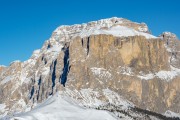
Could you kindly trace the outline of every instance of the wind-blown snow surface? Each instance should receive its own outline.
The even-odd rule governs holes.
[[[31,111],[26,113],[19,114],[9,120],[32,120],[36,119],[37,120],[115,120],[118,119],[114,116],[112,116],[109,112],[100,110],[90,109],[84,108],[80,106],[73,100],[69,97],[60,95],[58,93],[51,97]]]
[[[87,23],[71,25],[64,25],[57,28],[53,33],[53,38],[58,41],[64,41],[69,40],[75,37],[79,36],[83,38],[83,37],[87,37],[91,35],[97,35],[102,34],[111,35],[119,37],[138,36],[143,36],[149,39],[158,38],[148,33],[148,28],[146,24],[142,23],[141,24],[129,21],[125,19],[121,18],[113,17],[113,18],[98,20],[100,21],[94,21]],[[133,24],[139,26],[138,30],[131,26],[128,26],[127,23],[129,24]],[[62,39],[59,39],[60,38]]]
[[[114,27],[110,27],[110,28],[106,30],[95,28],[89,31],[85,30],[83,30],[80,34],[81,37],[83,37],[91,35],[95,35],[102,34],[111,35],[119,37],[128,36],[143,36],[147,38],[148,39],[152,38],[156,38],[156,37],[147,33],[140,32],[135,30],[134,29],[122,26],[118,26],[120,25]]]

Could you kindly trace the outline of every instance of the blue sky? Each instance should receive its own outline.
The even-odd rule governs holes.
[[[180,38],[180,1],[178,0],[122,0],[83,0],[0,0],[0,57],[0,64],[5,65],[9,65],[9,63],[15,60],[19,60],[23,61],[28,59],[31,55],[34,50],[39,48],[43,45],[44,41],[48,39],[55,28],[61,25],[66,24],[71,24],[82,23],[100,19],[104,18],[115,17],[113,16],[126,18],[133,21],[140,22],[146,22],[154,35],[158,35],[164,31],[170,31],[176,33]]]

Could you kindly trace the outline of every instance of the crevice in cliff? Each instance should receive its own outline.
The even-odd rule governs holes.
[[[39,99],[39,95],[41,83],[42,80],[41,75],[38,81],[38,89],[37,98],[37,102]]]
[[[88,37],[87,42],[87,56],[89,53],[89,49],[90,37]]]
[[[150,42],[148,40],[148,54],[149,62],[151,69],[153,67],[152,64],[151,53]]]
[[[114,40],[114,46],[119,46],[121,44],[121,40],[117,38],[117,39]]]
[[[130,63],[129,67],[135,68],[137,66],[138,60],[137,58],[133,58]]]
[[[41,59],[42,62],[44,59],[44,54]]]
[[[51,48],[51,44],[49,42],[47,48],[47,49]]]
[[[51,71],[53,69],[52,74],[52,79],[51,77],[52,81],[52,93],[50,94],[53,94],[53,90],[55,85],[56,75],[56,71],[57,59],[56,59],[52,65],[51,67]],[[53,68],[52,67],[53,65]]]
[[[45,66],[47,63],[47,59],[45,57],[44,62]]]
[[[84,44],[83,38],[81,40],[82,48]]]
[[[34,86],[32,86],[30,94],[30,98],[31,100],[34,94]]]
[[[47,64],[47,60],[44,56],[44,54],[41,59],[41,61],[44,61],[45,66]]]
[[[67,80],[67,76],[69,72],[70,68],[69,63],[69,46],[66,44],[63,49],[64,51],[64,64],[63,71],[60,77],[60,81],[63,86],[65,87],[65,84]]]

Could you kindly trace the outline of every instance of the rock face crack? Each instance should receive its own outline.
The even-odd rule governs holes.
[[[84,44],[83,39],[82,37],[81,42],[82,46],[82,48]]]
[[[89,47],[90,37],[88,37],[87,44],[87,56],[89,53]]]
[[[64,59],[64,64],[63,71],[60,77],[60,81],[63,86],[65,87],[65,84],[67,80],[67,78],[69,71],[70,68],[69,63],[69,46],[66,44],[64,48],[63,47],[64,53],[64,57],[63,61]]]
[[[150,43],[148,41],[148,52],[149,62],[150,66],[152,66],[152,62],[151,53]],[[151,69],[152,69],[152,68],[151,67]]]
[[[30,93],[30,99],[33,97],[34,93],[34,87],[33,85]]]
[[[42,81],[41,75],[38,81],[38,87],[39,85],[38,89],[37,100],[38,102],[39,98],[39,94],[40,90],[41,86],[40,88],[41,84],[41,80]]]
[[[53,89],[55,85],[56,75],[56,71],[57,59],[56,59],[53,64],[53,68],[52,77],[52,93],[50,94],[53,94]],[[52,67],[51,68],[52,70]]]

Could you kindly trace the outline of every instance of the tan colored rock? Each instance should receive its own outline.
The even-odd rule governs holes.
[[[115,91],[117,91],[120,95],[124,96],[129,100],[141,107],[146,108],[158,112],[164,112],[168,109],[171,109],[171,104],[175,104],[173,100],[176,96],[175,92],[179,92],[179,89],[173,90],[173,92],[169,92],[173,88],[179,88],[179,85],[173,80],[169,82],[163,81],[157,78],[150,80],[142,80],[137,77],[129,77],[125,75],[117,73],[118,67],[121,66],[126,66],[131,67],[137,75],[140,71],[153,72],[157,72],[161,70],[170,70],[170,65],[168,61],[168,53],[164,46],[164,42],[160,39],[156,39],[148,40],[143,37],[137,37],[139,36],[124,38],[117,38],[112,36],[102,35],[97,36],[91,36],[87,38],[76,38],[70,45],[70,60],[71,68],[68,79],[67,87],[79,89],[85,88],[100,89],[110,88]],[[92,73],[92,68],[104,69],[104,75],[96,75]],[[176,85],[169,88],[165,87],[172,84]],[[81,45],[81,40],[83,40],[84,46]],[[73,80],[70,79],[73,78]]]

